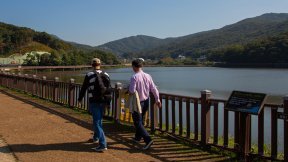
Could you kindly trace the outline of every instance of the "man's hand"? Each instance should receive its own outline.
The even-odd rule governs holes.
[[[159,101],[157,101],[156,104],[158,107],[159,108],[163,107],[162,106],[161,102]]]

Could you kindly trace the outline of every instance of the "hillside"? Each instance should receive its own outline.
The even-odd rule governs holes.
[[[56,37],[45,32],[38,32],[33,30],[29,28],[22,27],[18,27],[13,25],[7,24],[0,22],[0,55],[4,55],[7,56],[14,53],[20,53],[22,54],[26,52],[35,51],[46,51],[48,52],[64,50],[65,51],[70,50],[74,47],[72,45],[64,41],[57,38]]]
[[[55,66],[60,65],[79,65],[90,64],[91,58],[97,57],[101,59],[104,64],[119,64],[117,57],[112,53],[103,51],[91,46],[70,42],[65,41],[58,37],[54,35],[49,34],[45,32],[38,32],[33,30],[29,28],[22,27],[18,27],[13,25],[2,23],[0,21],[0,57],[3,59],[1,63],[5,62],[7,64],[13,63],[34,66],[46,66],[51,65]],[[32,54],[26,54],[29,53],[34,53],[31,51],[41,51],[51,53],[49,54],[38,55]],[[26,58],[23,60],[16,59],[13,57],[6,58],[11,55],[14,56],[14,54],[18,58]],[[24,56],[25,52],[26,53],[25,57]]]
[[[276,66],[283,66],[287,67],[288,59],[288,32],[282,33],[277,36],[269,37],[265,39],[256,40],[244,45],[234,45],[218,50],[208,52],[208,60],[213,61],[220,62],[224,62],[228,65],[236,65],[236,66],[240,64],[244,65],[251,64],[255,64],[267,66]]]
[[[110,42],[100,46],[103,49],[109,50],[114,52],[119,55],[126,57],[138,57],[151,58],[160,58],[169,56],[176,57],[181,54],[186,56],[199,57],[199,55],[204,54],[208,51],[213,50],[221,49],[234,44],[245,44],[255,40],[277,35],[288,30],[288,13],[269,13],[263,15],[251,18],[245,19],[234,24],[228,25],[223,27],[223,28],[207,31],[197,33],[181,37],[163,39],[159,39],[154,37],[144,36],[143,35],[130,37]]]
[[[141,57],[156,57],[160,55],[176,57],[180,54],[188,56],[197,57],[200,55],[205,53],[210,50],[220,49],[235,44],[240,44],[242,45],[257,39],[261,39],[277,35],[286,31],[288,31],[288,14],[266,14],[253,18],[246,19],[234,24],[226,26],[220,29],[203,32],[177,38],[175,41],[166,46],[148,50],[140,53]]]
[[[155,48],[162,45],[165,45],[171,42],[172,39],[161,39],[149,36],[141,35],[136,35],[138,36],[133,36],[110,42],[102,45],[98,46],[98,48],[113,52],[114,53],[120,55],[126,55],[132,53],[136,53],[140,51],[150,49]]]

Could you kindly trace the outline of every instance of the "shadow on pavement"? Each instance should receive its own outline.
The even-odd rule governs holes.
[[[154,144],[150,150],[145,151],[141,150],[143,143],[137,144],[130,139],[133,137],[133,128],[129,126],[125,126],[109,121],[104,121],[103,124],[106,136],[115,142],[108,142],[108,149],[120,150],[121,151],[126,151],[130,153],[137,153],[142,152],[147,155],[151,156],[162,161],[230,161],[225,156],[214,154],[208,152],[193,148],[190,146],[179,144],[175,141],[164,138],[157,136],[154,137]],[[37,152],[51,150],[60,150],[78,152],[93,152],[92,147],[96,147],[90,143],[86,141],[81,142],[63,143],[49,144],[37,145],[29,144],[25,144],[9,145],[14,152]],[[9,96],[43,110],[63,118],[70,122],[74,123],[78,125],[87,129],[92,129],[92,125],[91,122],[79,119],[66,114],[62,112],[56,108],[49,108],[37,103],[14,95],[4,91],[0,91],[1,92]],[[123,148],[119,144],[127,146]]]

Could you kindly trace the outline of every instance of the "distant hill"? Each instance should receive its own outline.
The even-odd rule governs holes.
[[[64,50],[65,51],[72,49],[73,47],[72,45],[62,40],[55,36],[49,34],[45,32],[38,32],[26,27],[20,27],[0,22],[0,55],[9,55],[15,53],[19,53],[24,54],[25,52],[38,51],[46,51],[48,52]]]
[[[234,24],[228,25],[223,27],[223,28],[207,31],[197,33],[181,37],[170,38],[164,39],[159,39],[154,37],[144,36],[143,35],[130,37],[110,42],[100,46],[99,47],[103,49],[109,50],[117,54],[127,56],[140,56],[146,58],[159,58],[169,56],[176,57],[181,54],[182,55],[196,57],[211,50],[221,49],[234,44],[246,44],[252,41],[269,37],[277,35],[284,32],[288,30],[288,13],[269,13],[263,15],[251,18],[245,19]]]
[[[98,46],[98,48],[110,51],[116,54],[120,55],[132,53],[136,53],[140,51],[158,47],[159,46],[164,45],[170,42],[171,39],[165,39],[165,40],[154,37],[142,35],[136,35],[138,36],[133,36],[110,42],[102,45]]]
[[[77,43],[75,42],[65,41],[70,44],[75,48],[79,50],[88,51],[92,51],[97,49],[99,48],[88,45]]]

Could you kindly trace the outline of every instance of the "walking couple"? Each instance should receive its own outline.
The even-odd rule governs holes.
[[[93,118],[93,126],[94,130],[93,141],[97,144],[99,141],[99,146],[95,148],[95,151],[100,152],[107,150],[107,144],[105,136],[103,129],[102,124],[103,113],[105,106],[110,105],[110,99],[105,94],[110,88],[110,79],[108,74],[101,69],[101,62],[99,58],[94,58],[91,63],[92,67],[92,71],[87,73],[84,80],[79,96],[78,101],[81,102],[87,90],[88,90],[89,104],[89,108],[92,114]],[[144,59],[137,59],[132,61],[132,67],[135,74],[130,78],[129,93],[132,95],[136,93],[139,100],[140,110],[137,111],[136,109],[132,112],[132,116],[134,124],[136,131],[135,136],[132,140],[136,142],[140,142],[143,139],[145,143],[143,150],[149,149],[153,143],[153,141],[143,125],[143,118],[148,110],[149,104],[149,95],[151,91],[154,95],[157,107],[161,108],[161,103],[159,97],[159,93],[150,75],[146,73],[142,70]]]

